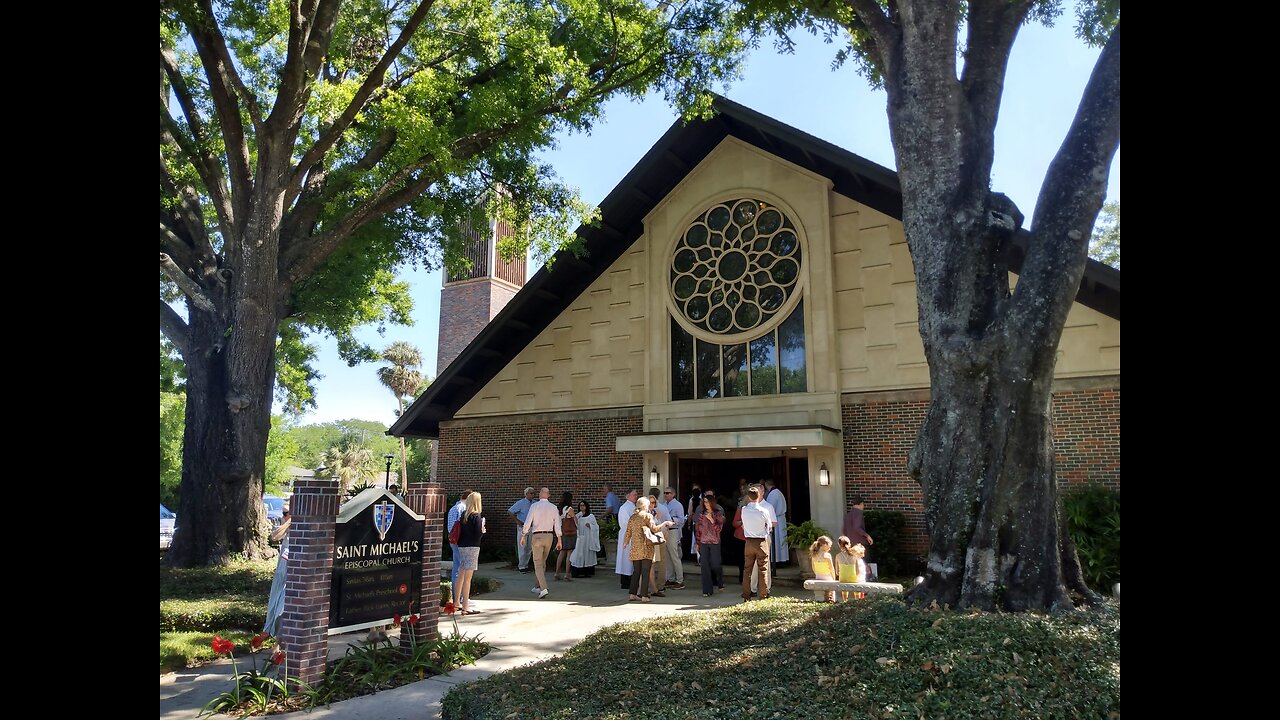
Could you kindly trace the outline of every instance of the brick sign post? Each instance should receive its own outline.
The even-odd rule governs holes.
[[[400,638],[401,647],[407,651],[413,642],[421,643],[435,640],[438,636],[437,627],[440,610],[440,560],[442,552],[446,499],[444,490],[437,482],[411,482],[404,497],[406,503],[413,511],[426,517],[424,542],[422,548],[422,560],[420,621],[415,628],[405,623]]]
[[[330,588],[334,551],[334,528],[339,506],[337,479],[298,478],[295,482],[295,491],[290,501],[291,521],[288,533],[289,557],[287,562],[284,610],[279,641],[287,657],[286,665],[289,676],[308,684],[316,684],[323,678],[328,655],[328,624],[330,605]]]

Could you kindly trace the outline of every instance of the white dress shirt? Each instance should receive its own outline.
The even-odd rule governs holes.
[[[768,532],[771,526],[772,518],[772,511],[766,503],[752,502],[743,507],[741,518],[744,535],[748,538],[762,540],[768,537]]]
[[[541,499],[530,507],[523,529],[525,534],[536,532],[554,532],[558,539],[562,533],[560,514],[555,505],[546,499]]]

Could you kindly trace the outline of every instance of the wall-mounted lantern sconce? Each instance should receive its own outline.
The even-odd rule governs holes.
[[[818,473],[818,484],[825,487],[830,485],[830,473],[824,461],[821,466]]]
[[[651,488],[655,488],[659,486],[660,474],[655,465],[651,470],[649,477],[649,484]]]

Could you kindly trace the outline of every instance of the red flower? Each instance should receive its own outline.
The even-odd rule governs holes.
[[[393,614],[393,623],[396,625],[400,625],[402,619],[400,613]]]
[[[260,649],[267,638],[270,637],[268,633],[263,632],[254,636],[251,641],[251,645],[254,650]]]
[[[419,615],[415,613],[409,617],[409,621],[410,625],[414,626],[418,626],[420,620]]]
[[[453,602],[449,600],[444,607],[444,612],[447,614],[454,614],[455,610],[455,606]]]
[[[271,662],[274,664],[279,665],[283,663],[285,659],[285,654],[283,650],[277,647],[271,658]]]
[[[211,643],[211,647],[216,654],[231,654],[234,648],[234,644],[232,641],[223,639],[220,635],[215,635]]]

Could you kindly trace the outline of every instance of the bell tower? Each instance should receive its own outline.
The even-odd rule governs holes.
[[[471,264],[470,269],[461,273],[445,272],[440,308],[437,374],[442,373],[491,320],[497,315],[522,287],[526,279],[526,258],[522,255],[507,262],[499,256],[497,246],[502,239],[512,234],[512,228],[501,220],[490,220],[486,226],[465,229],[470,238],[465,253]]]

